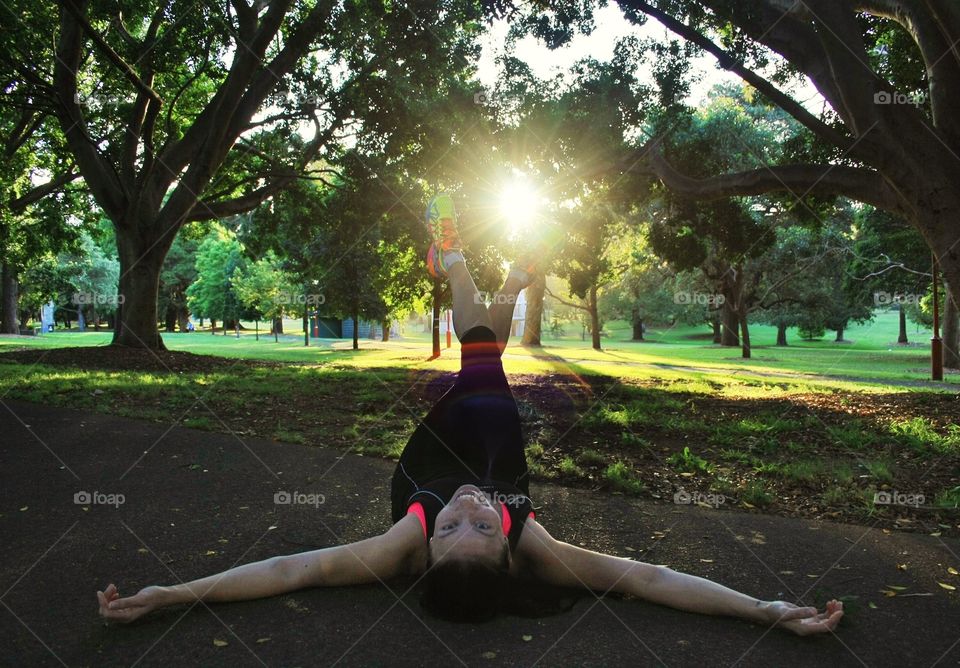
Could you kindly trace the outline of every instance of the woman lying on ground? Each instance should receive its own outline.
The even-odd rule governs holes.
[[[423,578],[422,606],[437,616],[464,621],[482,621],[496,615],[519,581],[533,579],[554,586],[625,594],[686,611],[743,618],[764,625],[776,625],[801,635],[831,632],[843,616],[842,602],[829,601],[824,612],[782,601],[762,601],[703,578],[628,559],[606,555],[556,540],[534,517],[528,491],[528,475],[517,407],[499,359],[508,339],[516,295],[531,281],[536,261],[517,263],[490,308],[483,303],[461,255],[452,200],[443,194],[431,201],[426,218],[433,240],[427,259],[428,270],[436,277],[447,278],[452,288],[454,328],[462,345],[461,369],[453,387],[440,399],[412,435],[401,456],[392,479],[392,527],[384,533],[355,543],[262,560],[180,585],[147,587],[132,597],[121,598],[115,584],[97,592],[102,617],[127,623],[159,608],[180,603],[237,601],[271,596],[307,587],[353,585],[410,576]]]

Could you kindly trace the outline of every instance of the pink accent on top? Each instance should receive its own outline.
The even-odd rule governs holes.
[[[508,536],[510,531],[512,521],[507,508],[505,504],[501,502],[502,514],[502,531],[504,536]]]
[[[412,513],[417,516],[421,524],[425,538],[428,538],[427,533],[427,523],[423,506],[421,502],[415,502],[408,507],[408,514]]]

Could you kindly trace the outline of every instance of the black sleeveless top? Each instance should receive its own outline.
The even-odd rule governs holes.
[[[470,330],[462,340],[462,368],[452,388],[444,394],[414,431],[404,449],[393,476],[391,487],[391,514],[394,523],[400,521],[409,511],[411,505],[419,502],[423,507],[428,538],[433,535],[435,516],[450,500],[456,489],[465,484],[473,484],[481,489],[496,508],[499,501],[505,509],[504,525],[509,524],[508,539],[511,549],[515,548],[525,521],[533,509],[529,494],[528,472],[517,405],[505,377],[493,332],[483,326]]]

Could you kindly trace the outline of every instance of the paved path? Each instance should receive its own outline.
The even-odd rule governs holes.
[[[569,613],[538,619],[501,618],[486,625],[456,625],[425,618],[406,582],[336,589],[313,589],[260,601],[167,609],[130,626],[106,626],[96,613],[95,590],[114,580],[125,595],[149,584],[174,583],[266,557],[354,540],[387,528],[390,463],[330,450],[158,425],[154,423],[7,400],[0,401],[0,463],[4,482],[0,496],[0,644],[0,666],[318,666],[322,665],[553,666],[743,665],[748,666],[960,666],[960,592],[946,592],[936,582],[960,583],[946,568],[960,568],[960,541],[916,534],[885,534],[879,529],[647,502],[541,484],[533,488],[541,522],[562,539],[708,577],[757,596],[820,603],[830,597],[848,597],[848,614],[835,635],[804,639],[734,619],[687,614],[640,601],[584,596]],[[324,494],[319,507],[274,505],[278,490]],[[125,495],[121,506],[74,504],[78,491]],[[906,587],[894,598],[879,593],[890,585]]]

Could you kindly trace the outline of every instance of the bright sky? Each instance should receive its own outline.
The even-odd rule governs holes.
[[[651,19],[642,27],[635,27],[627,21],[614,2],[595,11],[595,30],[589,35],[577,35],[563,48],[551,51],[534,37],[527,36],[517,44],[515,55],[527,63],[539,78],[548,78],[560,72],[566,72],[573,63],[580,59],[590,56],[601,61],[608,61],[612,58],[614,46],[619,39],[628,35],[666,41],[676,36],[656,20]],[[506,21],[498,21],[493,25],[488,34],[482,41],[483,49],[478,68],[478,76],[485,87],[492,88],[497,78],[496,57],[504,54],[507,31]],[[701,79],[691,87],[691,94],[688,102],[695,106],[704,100],[708,91],[715,85],[722,82],[742,83],[739,77],[718,68],[714,57],[706,56],[694,61],[691,71]],[[822,98],[812,86],[807,85],[798,90],[799,98],[810,110],[819,113]],[[640,79],[646,79],[646,73],[640,72]]]

